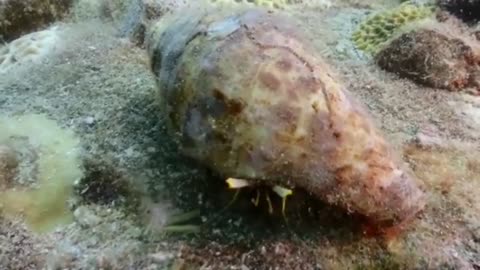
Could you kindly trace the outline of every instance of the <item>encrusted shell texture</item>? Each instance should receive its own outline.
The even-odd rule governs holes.
[[[300,30],[285,16],[268,12],[260,9],[222,13],[216,10],[203,15],[196,12],[160,22],[154,29],[147,44],[151,59],[152,69],[156,75],[166,115],[169,121],[171,134],[176,138],[182,152],[204,164],[224,176],[241,178],[262,182],[269,185],[279,184],[290,187],[300,187],[311,192],[320,199],[366,216],[376,223],[391,225],[411,217],[423,207],[423,193],[412,178],[403,171],[390,148],[363,108],[346,91],[338,78],[310,45]]]

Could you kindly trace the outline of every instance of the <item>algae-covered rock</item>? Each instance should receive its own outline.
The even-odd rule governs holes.
[[[340,80],[303,35],[286,16],[270,13],[262,9],[232,10],[210,10],[204,14],[197,12],[184,14],[160,21],[150,36],[148,45],[153,71],[156,75],[172,136],[176,139],[182,152],[211,168],[224,177],[247,179],[261,184],[303,188],[318,198],[364,215],[377,224],[397,224],[410,218],[423,208],[423,193],[412,178],[404,171],[391,149],[362,106],[346,90]]]
[[[480,71],[479,45],[469,37],[453,31],[447,31],[453,27],[448,24],[439,24],[434,28],[422,27],[403,34],[393,40],[376,55],[376,61],[380,67],[384,69],[422,84],[430,87],[447,89],[453,91],[458,91],[467,88],[472,88],[477,89],[479,86],[478,76]]]
[[[54,26],[47,29],[27,34],[4,45],[0,45],[0,74],[3,74],[12,68],[24,65],[31,65],[46,59],[53,54],[59,52],[62,47],[62,41],[59,35],[61,30],[58,26]]]
[[[28,33],[39,30],[58,20],[64,18],[68,13],[73,1],[71,0],[24,0],[20,1],[14,0],[4,0],[0,2],[0,40],[10,41]]]

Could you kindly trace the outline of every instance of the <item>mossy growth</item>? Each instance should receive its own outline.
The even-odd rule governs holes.
[[[374,14],[361,24],[357,30],[352,34],[352,40],[357,48],[368,53],[374,54],[396,34],[401,31],[402,28],[410,24],[432,16],[433,16],[435,8],[431,4],[421,5],[417,4],[412,1],[406,1],[396,8]]]
[[[0,190],[0,214],[6,216],[14,216],[21,215],[32,230],[39,232],[47,231],[59,224],[70,222],[73,217],[68,205],[75,181],[81,179],[83,174],[80,158],[80,141],[70,130],[64,130],[53,121],[42,115],[33,114],[16,117],[6,117],[0,118],[0,144],[9,146],[18,153],[19,170],[15,177],[13,186]],[[21,148],[30,148],[35,154],[35,158],[31,160],[22,157]],[[26,171],[31,173],[22,173]]]

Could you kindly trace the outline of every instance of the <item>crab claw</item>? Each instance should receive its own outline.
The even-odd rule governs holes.
[[[288,189],[277,185],[272,188],[274,192],[282,198],[282,213],[285,217],[286,200],[288,196],[293,194],[293,191],[290,189]]]
[[[199,216],[200,214],[199,210],[194,210],[189,212],[173,215],[172,215],[165,225],[163,229],[164,232],[169,233],[196,233],[200,231],[200,227],[197,225],[186,225],[180,224],[178,223],[183,223],[188,221]]]
[[[248,181],[243,179],[233,178],[228,178],[226,181],[227,184],[230,189],[239,189],[248,186],[249,186],[252,184]]]
[[[240,192],[241,188],[242,188],[253,185],[248,181],[243,179],[233,178],[228,178],[226,181],[227,184],[229,189],[236,189],[236,191],[232,199],[227,205],[225,208],[226,209],[230,207],[236,200]]]
[[[272,203],[270,197],[268,193],[264,194],[266,195],[266,200],[268,204],[269,214],[273,214],[273,208]]]

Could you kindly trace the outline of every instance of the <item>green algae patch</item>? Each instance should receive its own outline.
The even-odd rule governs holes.
[[[434,7],[430,5],[419,5],[411,1],[406,1],[396,8],[376,13],[368,18],[366,21],[362,22],[358,29],[352,34],[352,40],[357,48],[368,53],[374,54],[392,38],[400,32],[406,27],[411,24],[430,17],[434,15]]]
[[[0,144],[8,145],[16,151],[19,164],[18,170],[14,180],[13,186],[0,191],[0,209],[3,215],[11,216],[22,215],[30,228],[35,231],[40,232],[48,231],[57,225],[72,221],[72,216],[67,203],[72,193],[75,181],[79,180],[83,174],[80,164],[80,142],[71,131],[62,129],[53,121],[42,115],[33,114],[16,117],[4,117],[0,119]],[[29,148],[34,154],[34,158],[29,160],[27,158],[23,159],[22,148]]]

